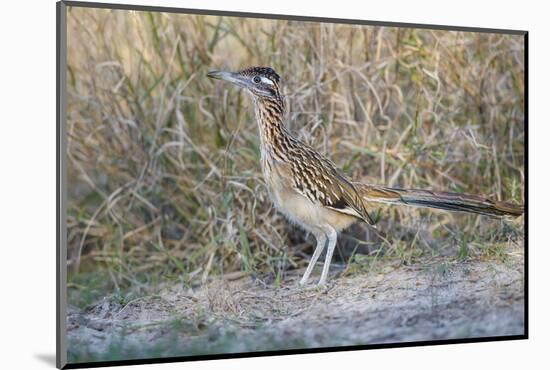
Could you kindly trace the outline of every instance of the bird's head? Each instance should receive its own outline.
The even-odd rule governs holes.
[[[280,99],[281,97],[279,87],[280,77],[271,67],[251,67],[236,72],[220,71],[212,71],[207,74],[208,77],[227,81],[235,84],[243,88],[255,98]]]

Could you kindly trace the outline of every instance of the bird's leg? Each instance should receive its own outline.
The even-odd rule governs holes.
[[[321,277],[319,281],[318,285],[321,286],[325,284],[327,279],[331,261],[336,244],[337,240],[337,234],[336,230],[332,227],[326,224],[326,235],[328,238],[328,243],[327,252],[323,268]]]
[[[313,233],[317,241],[317,244],[313,255],[301,280],[300,281],[300,285],[305,285],[317,261],[325,247],[327,239],[325,233],[321,230],[314,230]]]

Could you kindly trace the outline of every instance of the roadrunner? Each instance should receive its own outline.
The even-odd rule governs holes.
[[[357,183],[349,179],[335,164],[308,145],[292,136],[284,124],[285,103],[280,88],[280,76],[270,67],[252,67],[237,72],[215,71],[208,72],[208,77],[233,83],[247,91],[254,101],[256,117],[259,130],[261,151],[261,166],[270,195],[275,205],[289,219],[314,235],[317,243],[314,253],[300,282],[301,286],[307,282],[313,268],[328,243],[326,257],[319,282],[319,286],[326,283],[331,261],[337,240],[337,233],[358,221],[363,221],[373,226],[374,222],[366,209],[366,204],[373,203],[399,204],[473,213],[492,216],[518,216],[523,214],[523,206],[505,202],[495,201],[478,196],[425,190],[403,189]]]

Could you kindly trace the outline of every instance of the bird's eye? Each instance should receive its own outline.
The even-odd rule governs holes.
[[[261,82],[261,78],[259,76],[255,76],[253,79],[254,84],[255,83],[259,83]]]

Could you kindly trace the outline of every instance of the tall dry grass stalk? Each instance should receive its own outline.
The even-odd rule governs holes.
[[[73,274],[100,270],[116,286],[146,284],[160,278],[179,277],[186,283],[203,282],[209,275],[242,271],[280,278],[287,269],[303,265],[312,245],[276,212],[269,201],[259,167],[258,137],[250,101],[239,91],[205,78],[209,69],[234,69],[254,65],[268,65],[276,69],[285,81],[291,131],[337,162],[354,179],[394,186],[460,191],[522,202],[524,178],[524,53],[522,36],[268,20],[74,8],[68,8],[68,216],[69,266]],[[383,209],[378,232],[357,225],[341,239],[339,257],[348,260],[351,254],[395,256],[407,260],[421,254],[436,254],[467,241],[481,256],[497,242],[508,239],[511,229],[522,235],[522,223],[401,208]]]

